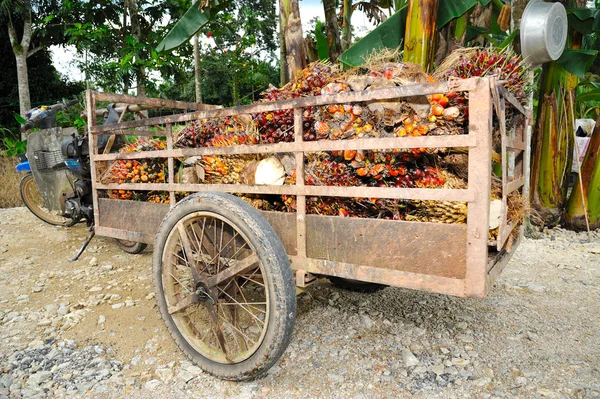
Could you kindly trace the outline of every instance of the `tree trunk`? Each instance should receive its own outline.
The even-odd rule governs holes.
[[[146,97],[146,85],[145,87],[146,75],[145,68],[142,61],[143,59],[143,54],[135,54],[135,62],[138,64],[136,70],[137,96],[142,97]],[[129,0],[129,7],[131,23],[131,33],[133,38],[135,39],[136,43],[140,43],[142,38],[141,32],[141,28],[139,23],[138,8],[135,0]]]
[[[24,117],[26,113],[31,107],[27,61],[31,39],[32,32],[31,13],[31,5],[29,0],[25,0],[23,3],[25,10],[23,25],[23,31],[20,43],[9,10],[8,19],[8,32],[11,45],[15,57],[16,63],[19,98],[20,115]]]
[[[343,51],[347,50],[350,47],[352,38],[352,30],[351,19],[353,11],[352,6],[352,0],[343,0],[342,26],[342,45]]]
[[[287,25],[287,21],[285,18],[285,14],[280,11],[279,14],[279,33],[280,55],[280,86],[284,86],[288,81],[287,76],[286,44],[285,46],[285,26]]]
[[[582,231],[587,229],[585,214],[586,210],[589,221],[590,229],[593,230],[600,227],[600,153],[600,117],[598,119],[581,167],[581,177],[583,188],[583,192],[578,179],[576,182],[568,201],[564,217],[566,225],[575,230]],[[585,198],[585,208],[583,200]]]
[[[329,58],[332,62],[336,60],[341,53],[341,44],[340,39],[339,28],[335,4],[337,0],[323,0],[324,11],[325,15],[327,35],[328,49]]]
[[[200,69],[200,61],[199,50],[198,35],[194,35],[193,44],[194,67],[195,87],[195,97],[197,103],[202,103],[202,91]]]
[[[427,73],[432,70],[435,53],[436,24],[438,7],[438,0],[409,0],[408,5],[404,47],[404,61],[420,64]]]
[[[282,13],[286,23],[284,31],[286,48],[286,55],[288,71],[287,72],[287,77],[289,81],[293,81],[297,73],[303,69],[306,65],[306,58],[304,48],[304,42],[298,2],[298,0],[280,0],[280,13]]]

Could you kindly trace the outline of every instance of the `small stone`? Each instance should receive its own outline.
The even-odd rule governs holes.
[[[43,291],[45,287],[37,285],[33,287],[32,290],[34,293],[38,293]]]
[[[153,379],[144,384],[144,387],[149,390],[152,391],[156,389],[157,387],[161,385],[161,383],[159,380]]]
[[[118,309],[122,307],[123,305],[123,303],[116,303],[118,304],[114,304],[110,307],[112,307],[112,309]]]
[[[113,265],[109,264],[108,264],[101,266],[101,270],[105,271],[109,271],[113,269]]]
[[[173,373],[171,369],[167,368],[158,368],[155,370],[155,374],[158,379],[164,383],[168,383],[173,377]]]
[[[470,364],[470,360],[466,359],[458,358],[452,358],[451,360],[453,365],[461,367],[466,365]]]
[[[451,352],[450,351],[448,348],[444,347],[440,347],[440,351],[445,355]]]
[[[52,321],[48,319],[41,319],[37,324],[37,326],[46,326],[51,325]]]
[[[405,364],[408,367],[415,366],[419,364],[421,362],[416,357],[409,349],[405,348],[402,352],[402,356]]]
[[[366,329],[370,329],[372,328],[374,323],[373,322],[367,314],[361,316],[361,322],[365,327]]]
[[[431,371],[437,375],[439,375],[444,374],[445,368],[446,367],[442,364],[438,364],[431,367]]]
[[[186,370],[180,370],[180,371],[177,376],[177,378],[185,383],[187,383],[195,377],[193,374]]]
[[[515,378],[515,383],[518,385],[525,385],[527,382],[527,378],[519,376]]]
[[[549,291],[549,287],[548,286],[544,284],[530,282],[524,287],[533,292],[539,293],[543,293]]]
[[[97,286],[95,287],[93,287],[88,290],[88,292],[98,292],[102,290],[104,288]]]
[[[342,376],[336,374],[330,373],[328,373],[327,376],[330,382],[340,384],[344,382],[345,378]]]
[[[49,371],[40,371],[31,375],[30,375],[27,381],[27,385],[29,386],[36,387],[43,383],[47,381],[52,377],[52,373]]]
[[[492,382],[491,378],[487,377],[483,377],[473,381],[473,385],[477,387],[483,387],[487,386]]]
[[[92,257],[89,263],[90,266],[96,266],[98,265],[98,261],[96,257]]]
[[[154,298],[155,297],[155,293],[153,292],[149,293],[148,295],[146,295],[145,299],[150,300]]]
[[[98,319],[97,325],[98,323],[99,325],[105,323],[106,319],[107,318],[103,315],[100,315]]]
[[[128,307],[136,306],[135,305],[135,301],[131,300],[126,300],[125,302],[125,306]]]

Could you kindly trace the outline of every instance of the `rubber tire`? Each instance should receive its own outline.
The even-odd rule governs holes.
[[[56,226],[69,226],[70,219],[63,217],[64,221],[60,222],[48,218],[46,212],[39,208],[37,204],[28,202],[28,195],[25,194],[28,185],[34,183],[32,184],[36,185],[33,175],[30,171],[21,178],[19,188],[20,195],[23,202],[28,209],[38,218],[48,224]]]
[[[138,254],[144,251],[147,246],[147,244],[139,242],[129,241],[117,239],[115,239],[115,241],[118,247],[124,251],[130,254]],[[126,243],[134,243],[130,245]]]
[[[153,280],[159,310],[169,332],[177,344],[193,362],[206,372],[222,379],[240,381],[248,380],[260,377],[280,358],[291,341],[296,312],[296,302],[295,283],[288,256],[279,238],[272,227],[256,209],[237,197],[225,193],[207,192],[194,194],[181,201],[169,211],[163,220],[155,238],[153,256]],[[248,238],[263,266],[265,285],[269,291],[269,320],[264,338],[256,352],[242,362],[233,364],[222,364],[203,357],[183,337],[168,312],[162,284],[162,254],[169,234],[179,220],[190,214],[199,211],[208,211],[225,217]]]
[[[382,290],[388,286],[376,283],[366,282],[355,280],[347,279],[339,277],[332,276],[328,276],[328,278],[333,285],[339,288],[345,289],[350,291],[366,293],[371,293]]]

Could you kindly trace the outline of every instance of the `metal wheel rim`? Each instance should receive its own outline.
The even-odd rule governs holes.
[[[210,212],[194,212],[179,220],[168,236],[162,256],[162,285],[167,307],[174,322],[184,339],[199,353],[207,359],[223,364],[235,364],[250,358],[258,349],[263,341],[268,328],[270,311],[269,298],[269,291],[266,286],[264,268],[260,259],[251,274],[252,280],[238,274],[218,285],[218,297],[216,305],[217,323],[224,337],[228,338],[225,343],[225,352],[221,348],[214,321],[211,319],[208,302],[191,304],[182,311],[171,311],[191,295],[195,284],[185,256],[181,235],[182,228],[187,232],[190,243],[195,241],[192,250],[194,257],[206,259],[206,254],[198,255],[197,248],[203,248],[205,235],[198,221],[202,221],[205,229],[207,220],[214,221],[214,231],[220,230],[216,227],[220,224],[221,237],[215,236],[216,241],[220,241],[220,251],[224,251],[223,232],[224,226],[229,227],[236,237],[242,239],[252,256],[256,256],[256,250],[246,236],[224,216]],[[248,293],[243,289],[252,287],[259,291],[262,284],[262,300],[247,300]],[[253,324],[245,327],[233,318],[233,312],[230,308],[240,308],[234,312],[246,322],[250,320]],[[232,295],[225,292],[232,287],[240,288],[241,295]],[[243,298],[243,302],[234,305],[233,302]],[[258,333],[250,328],[255,327],[261,329]],[[200,267],[199,272],[208,272]],[[185,274],[187,268],[187,279],[182,278]],[[224,257],[218,256],[217,262]],[[245,279],[238,283],[238,278]],[[215,273],[207,273],[213,277]],[[260,278],[255,277],[258,272]],[[236,348],[240,351],[233,352]]]
[[[45,208],[42,197],[33,177],[32,177],[24,181],[23,188],[23,199],[25,203],[30,205],[34,209],[29,209],[37,216],[56,225],[63,225],[67,223],[68,219],[53,213]]]

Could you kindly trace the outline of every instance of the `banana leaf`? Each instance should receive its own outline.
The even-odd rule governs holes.
[[[577,95],[577,102],[579,103],[591,101],[600,101],[600,88],[597,88],[590,91],[584,92]]]
[[[583,35],[588,35],[600,31],[600,9],[584,8],[571,8],[567,9],[569,26],[573,28]]]
[[[325,60],[329,58],[329,54],[327,38],[325,34],[324,35],[325,29],[325,24],[319,20],[317,20],[314,32],[316,41],[317,52],[320,60]]]
[[[400,47],[404,36],[405,30],[407,6],[405,6],[396,12],[389,18],[344,52],[338,59],[343,64],[350,67],[355,67],[363,65],[366,59],[374,52],[379,51],[385,48],[394,50]]]
[[[587,49],[571,50],[565,49],[562,55],[556,62],[568,72],[580,78],[584,78],[585,74],[592,64],[595,59],[597,54],[597,50],[585,50]]]
[[[212,2],[211,7],[207,7],[200,10],[198,0],[196,0],[168,34],[163,39],[156,49],[157,51],[162,52],[172,50],[189,41],[200,29],[204,25],[210,21],[211,17],[226,7],[232,1],[220,1],[216,0]]]
[[[468,11],[478,3],[480,3],[485,6],[492,0],[440,0],[438,8],[437,25],[437,29],[441,28],[453,19],[461,16]]]

